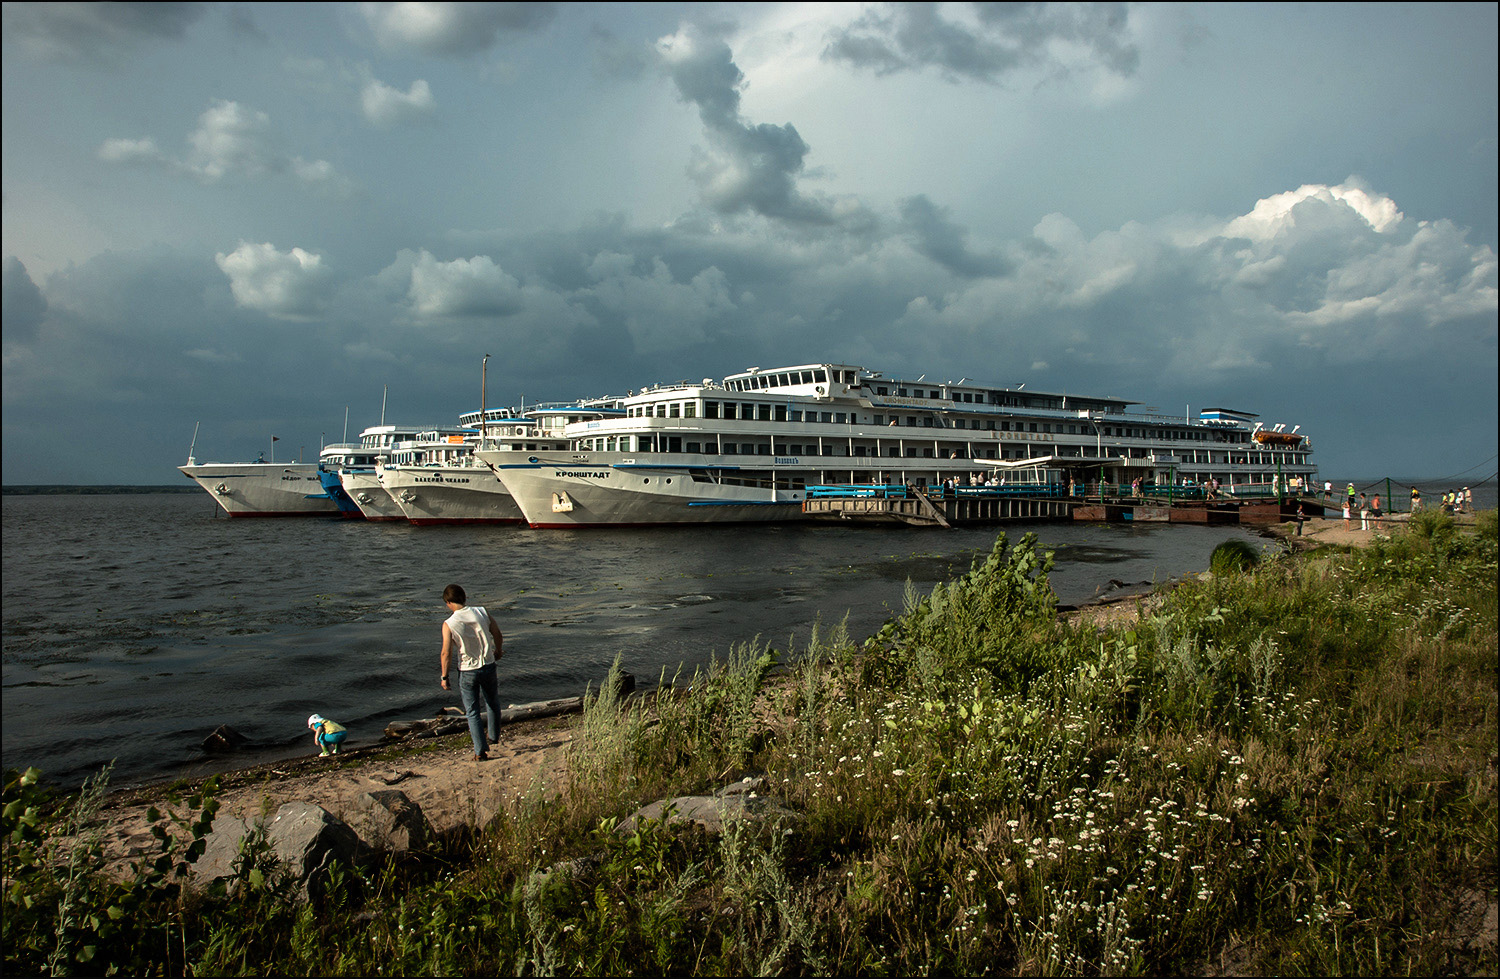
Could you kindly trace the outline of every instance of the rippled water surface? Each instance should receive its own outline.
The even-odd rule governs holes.
[[[3,496],[3,741],[5,766],[38,765],[53,779],[74,782],[116,758],[116,784],[207,770],[199,742],[222,723],[255,740],[263,756],[311,748],[304,721],[314,710],[347,724],[354,742],[374,740],[388,721],[428,716],[458,699],[438,686],[442,587],[463,583],[473,604],[488,606],[506,635],[501,698],[516,703],[576,694],[605,675],[617,653],[643,684],[699,665],[756,635],[783,649],[805,641],[815,623],[831,626],[846,618],[855,637],[867,636],[900,609],[908,579],[924,592],[990,550],[998,529],[930,530],[791,525],[606,531],[535,531],[514,527],[417,527],[324,519],[234,520],[218,517],[208,495]],[[1052,582],[1062,602],[1077,603],[1112,585],[1158,582],[1205,568],[1211,550],[1228,537],[1266,543],[1241,527],[1035,524],[1006,527],[1013,540],[1029,529],[1058,554]]]

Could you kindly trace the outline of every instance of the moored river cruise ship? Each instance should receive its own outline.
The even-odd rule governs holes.
[[[227,516],[236,517],[338,516],[342,511],[321,484],[318,463],[281,463],[258,461],[250,463],[198,463],[191,456],[187,464],[177,468],[209,493]]]
[[[721,380],[656,385],[554,424],[570,446],[562,451],[479,449],[475,455],[493,468],[532,527],[616,526],[797,520],[811,486],[981,486],[1007,482],[1143,484],[1217,485],[1224,495],[1269,493],[1274,486],[1307,485],[1316,472],[1308,439],[1277,425],[1267,432],[1254,413],[1222,408],[1203,409],[1196,418],[1135,410],[1136,402],[957,382],[894,379],[855,365],[815,364],[763,370],[755,367]]]
[[[566,450],[567,441],[541,436],[542,425],[536,416],[546,409],[537,409],[526,417],[507,409],[467,413],[460,417],[460,424],[477,426],[453,432],[430,432],[396,445],[387,460],[376,468],[380,487],[413,525],[485,523],[522,523],[524,517],[493,470],[475,457],[475,448],[486,447],[502,451]]]

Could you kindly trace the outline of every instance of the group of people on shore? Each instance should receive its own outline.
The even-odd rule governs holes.
[[[1378,524],[1383,517],[1380,494],[1376,493],[1368,497],[1362,492],[1357,493],[1354,485],[1351,481],[1347,486],[1342,511],[1342,516],[1345,528],[1350,528],[1355,513],[1360,517],[1360,530],[1370,530],[1372,523]],[[1473,504],[1472,492],[1468,486],[1442,494],[1441,511],[1450,514],[1471,512]],[[1424,505],[1420,490],[1417,486],[1411,486],[1411,513],[1422,511]],[[1325,481],[1324,488],[1325,498],[1332,498],[1332,484]]]
[[[1468,486],[1442,494],[1440,505],[1442,512],[1450,514],[1472,512],[1473,504],[1472,492]],[[1422,502],[1418,489],[1413,486],[1412,493],[1412,511],[1416,512],[1422,508]]]
[[[468,605],[465,591],[461,585],[451,584],[444,589],[442,599],[450,614],[441,626],[440,685],[444,691],[451,690],[453,667],[457,667],[459,690],[471,738],[474,761],[488,761],[488,748],[499,741],[500,709],[498,687],[498,661],[503,654],[504,636],[485,608]],[[314,713],[307,721],[322,756],[337,754],[339,745],[347,735],[346,727]],[[488,717],[481,721],[480,706]]]
[[[1382,517],[1381,498],[1378,493],[1368,497],[1362,492],[1356,493],[1355,485],[1351,482],[1347,484],[1345,500],[1341,511],[1345,529],[1350,529],[1353,516],[1357,511],[1360,519],[1360,530],[1365,531],[1370,530],[1372,520],[1378,524]]]

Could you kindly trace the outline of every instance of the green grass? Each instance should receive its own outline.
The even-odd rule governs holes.
[[[88,821],[87,798],[59,803],[8,783],[6,862],[5,956],[9,971],[42,972],[78,951],[61,939],[83,905],[128,899],[133,917],[76,966],[146,973],[439,974],[1200,974],[1494,974],[1495,944],[1466,944],[1472,907],[1495,902],[1497,831],[1497,527],[1491,514],[1471,534],[1435,518],[1363,549],[1284,555],[1172,590],[1151,617],[1114,631],[1058,624],[1034,539],[1004,540],[968,574],[907,602],[903,614],[863,644],[836,627],[795,650],[748,642],[691,679],[687,691],[620,703],[605,691],[578,722],[567,789],[530,793],[492,828],[400,865],[344,872],[315,905],[298,904],[263,853],[249,855],[234,894],[183,895],[146,876],[109,893],[68,868],[60,826]],[[620,834],[618,821],[649,800],[710,790],[752,772],[793,816],[734,824],[717,838],[655,821]]]

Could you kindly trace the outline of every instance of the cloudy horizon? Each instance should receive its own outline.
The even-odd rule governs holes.
[[[1213,405],[1241,408],[1309,434],[1328,478],[1493,473],[1497,430],[1497,17],[1494,5],[1036,5],[6,4],[2,10],[4,483],[159,484],[175,482],[196,428],[198,460],[247,460],[269,448],[308,455],[380,419],[441,425],[478,406],[484,354],[490,406],[568,400],[776,365],[831,362],[918,376],[1123,398],[1173,414]]]

